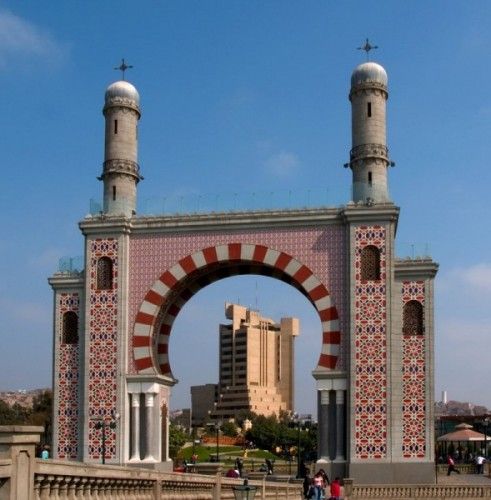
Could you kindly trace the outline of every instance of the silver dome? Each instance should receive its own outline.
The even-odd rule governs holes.
[[[134,86],[130,83],[124,80],[120,80],[113,83],[108,87],[105,93],[105,102],[108,103],[108,102],[118,98],[121,99],[133,101],[138,107],[139,105],[140,97],[138,92]]]
[[[357,66],[354,70],[351,77],[351,85],[352,87],[359,84],[373,82],[381,84],[387,87],[388,81],[388,77],[386,72],[384,68],[380,65],[374,62],[366,62]]]

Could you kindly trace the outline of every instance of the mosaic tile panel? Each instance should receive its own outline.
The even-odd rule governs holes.
[[[309,268],[326,287],[339,314],[341,337],[341,350],[337,368],[345,369],[346,338],[343,334],[347,328],[345,296],[346,285],[344,272],[346,255],[344,239],[344,226],[331,225],[321,229],[314,228],[272,229],[233,232],[227,231],[192,234],[132,235],[130,243],[129,287],[130,293],[129,306],[130,322],[133,328],[136,315],[147,293],[154,282],[166,271],[182,259],[207,247],[235,243],[262,245],[288,254]],[[133,345],[129,345],[129,373],[136,373],[137,369],[133,360]],[[319,350],[322,344],[322,329],[319,324]]]
[[[402,391],[402,427],[403,431],[402,444],[402,451],[404,458],[424,458],[426,454],[426,434],[425,430],[426,416],[426,376],[425,353],[425,335],[410,335],[404,334],[402,346],[402,380],[403,384]],[[425,297],[425,286],[424,281],[410,281],[402,283],[402,306],[412,300],[418,300],[424,307]]]
[[[355,366],[355,454],[358,459],[377,459],[387,457],[387,343],[386,320],[386,228],[379,226],[360,226],[355,229],[355,335],[354,344]],[[380,250],[380,280],[362,280],[361,269],[361,256],[363,248],[370,245]]]
[[[103,418],[109,419],[116,408],[117,386],[117,322],[118,246],[117,240],[109,238],[107,239],[98,239],[90,241],[90,250],[88,275],[90,294],[90,313],[87,322],[89,328],[88,385],[88,419],[89,425],[88,454],[91,459],[100,460],[102,453],[102,439],[101,430],[95,429],[95,420]],[[97,289],[97,261],[103,257],[112,259],[113,279],[112,289]],[[106,428],[106,459],[114,458],[116,454],[116,439],[115,432]]]
[[[77,459],[79,447],[78,438],[79,394],[79,380],[80,376],[79,357],[79,343],[73,344],[62,344],[63,330],[63,317],[66,312],[73,312],[79,315],[79,293],[60,293],[58,297],[58,328],[57,337],[58,349],[57,353],[58,359],[57,385],[58,397],[58,434],[56,456],[61,459]]]

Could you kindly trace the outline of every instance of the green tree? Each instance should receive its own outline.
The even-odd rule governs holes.
[[[169,429],[169,454],[170,458],[175,459],[177,456],[179,451],[184,445],[188,439],[188,435],[182,430],[180,426],[177,426],[173,424],[170,424]]]
[[[280,432],[278,423],[275,415],[268,416],[258,415],[255,419],[250,430],[246,434],[246,439],[253,442],[255,446],[261,449],[270,450],[274,449],[279,439]]]
[[[230,421],[227,421],[222,424],[221,429],[222,433],[226,436],[233,437],[237,437],[238,433],[237,427],[235,423]]]

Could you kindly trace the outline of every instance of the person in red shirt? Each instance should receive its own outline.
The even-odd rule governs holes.
[[[340,479],[341,478],[337,477],[331,482],[330,489],[331,500],[340,500],[341,494],[341,490]]]
[[[447,460],[448,469],[447,470],[447,476],[450,476],[451,472],[455,472],[460,475],[460,471],[455,468],[455,463],[451,455],[448,455]]]

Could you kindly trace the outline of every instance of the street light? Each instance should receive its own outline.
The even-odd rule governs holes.
[[[255,496],[257,490],[256,486],[249,486],[246,478],[243,485],[232,487],[233,491],[235,500],[253,500]]]
[[[484,445],[484,458],[487,458],[487,435],[488,425],[490,421],[490,419],[489,417],[485,417],[483,422],[484,424],[484,438],[485,436]]]
[[[216,461],[218,464],[219,460],[219,434],[221,423],[221,421],[217,421],[215,424],[216,436]]]
[[[119,418],[119,414],[115,413],[112,417],[108,423],[104,418],[97,419],[94,427],[97,430],[101,430],[102,434],[101,436],[102,442],[102,464],[105,464],[106,452],[106,428],[108,427],[112,430],[116,429],[117,421]]]

